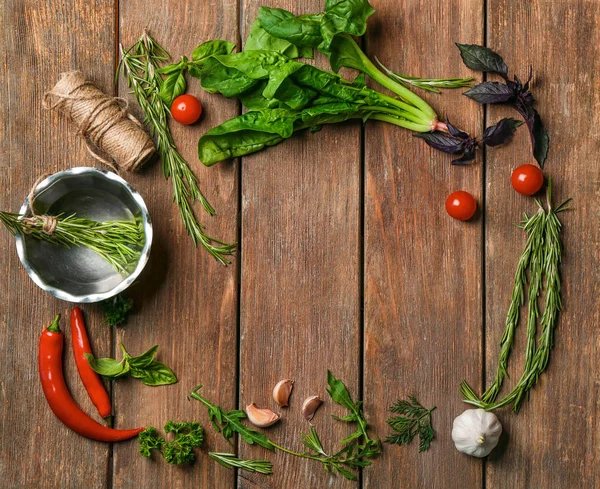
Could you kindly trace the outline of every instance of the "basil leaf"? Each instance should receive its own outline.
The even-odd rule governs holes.
[[[187,56],[182,56],[181,62],[166,65],[162,67],[157,70],[160,74],[168,75],[186,69],[188,62]]]
[[[500,75],[506,80],[507,78],[508,69],[502,57],[487,47],[471,44],[460,44],[456,44],[460,51],[464,64],[468,67],[474,70],[486,72],[496,73]]]
[[[451,162],[452,165],[463,165],[472,161],[475,159],[475,147],[471,147],[466,149],[462,156],[456,159]]]
[[[153,386],[166,385],[176,383],[177,379],[172,370],[162,363],[157,361],[153,361],[148,365],[142,368],[134,367],[131,368],[131,375],[146,385]]]
[[[484,82],[470,89],[462,94],[476,101],[481,104],[504,103],[512,101],[515,97],[515,95],[511,88],[502,83],[496,82]]]
[[[488,146],[492,147],[507,143],[511,140],[517,128],[523,124],[522,122],[512,118],[504,118],[496,124],[485,129],[482,140],[482,142]]]
[[[111,358],[94,358],[93,354],[86,353],[85,357],[93,371],[106,378],[115,379],[124,376],[129,372],[130,368],[125,359],[119,362]]]
[[[222,40],[211,40],[201,44],[194,49],[192,53],[192,62],[197,63],[204,61],[214,55],[230,54],[235,49],[236,45],[230,42]]]
[[[134,357],[130,357],[128,360],[129,365],[133,368],[141,368],[150,365],[156,355],[159,345],[156,345],[151,348],[142,354],[138,356]]]
[[[532,143],[533,154],[540,167],[543,168],[548,153],[550,138],[542,122],[538,112],[534,108],[530,108],[532,115],[526,121],[529,130]]]
[[[416,134],[413,136],[422,139],[430,146],[436,149],[449,154],[458,154],[463,152],[465,148],[465,141],[457,137],[451,135],[436,131],[437,132],[423,133]]]
[[[167,75],[160,88],[159,96],[168,107],[170,107],[174,99],[185,92],[186,88],[186,83],[184,74],[184,70],[179,70]]]

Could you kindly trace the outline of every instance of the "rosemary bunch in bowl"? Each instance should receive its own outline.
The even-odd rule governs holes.
[[[74,214],[66,216],[62,215],[54,216],[25,216],[20,214],[0,211],[0,220],[13,235],[22,235],[69,248],[73,246],[83,246],[95,252],[114,267],[120,274],[127,275],[138,261],[145,238],[142,223],[138,220],[121,220],[98,222],[86,218],[78,217]]]
[[[160,64],[169,59],[169,54],[145,32],[126,52],[120,45],[121,59],[117,75],[122,72],[126,76],[127,84],[144,113],[144,122],[149,128],[156,141],[158,150],[162,161],[164,176],[172,182],[175,203],[177,204],[185,228],[196,246],[200,243],[216,260],[225,265],[230,263],[228,256],[234,253],[237,244],[230,244],[211,237],[206,234],[204,225],[199,222],[194,212],[193,205],[197,201],[211,217],[216,212],[198,187],[198,179],[177,149],[168,125],[169,108],[161,98],[160,94],[164,81],[159,71]]]

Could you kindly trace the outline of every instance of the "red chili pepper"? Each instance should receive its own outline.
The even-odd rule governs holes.
[[[101,416],[106,420],[108,425],[111,426],[112,416],[112,410],[110,398],[99,375],[91,368],[84,354],[92,354],[81,308],[75,307],[72,310],[70,320],[72,343],[74,356],[78,371],[81,378],[90,398]]]
[[[62,358],[64,338],[58,324],[61,315],[57,315],[51,325],[43,331],[40,338],[38,362],[40,377],[43,390],[50,407],[57,417],[68,427],[82,436],[100,441],[109,442],[122,441],[133,437],[142,432],[143,428],[124,430],[113,429],[102,425],[91,418],[80,408],[72,398],[65,383],[63,371]]]

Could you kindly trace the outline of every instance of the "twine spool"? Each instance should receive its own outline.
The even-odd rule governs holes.
[[[62,73],[60,79],[52,89],[44,95],[43,105],[47,109],[57,109],[66,115],[68,119],[78,127],[78,133],[86,140],[87,149],[94,158],[116,170],[115,166],[101,155],[99,151],[109,156],[119,167],[129,171],[136,171],[148,160],[155,150],[154,144],[138,120],[127,111],[127,102],[123,99],[107,95],[78,71]]]

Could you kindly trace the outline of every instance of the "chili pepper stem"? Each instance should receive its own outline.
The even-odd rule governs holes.
[[[59,314],[57,314],[52,323],[52,324],[47,327],[47,329],[48,331],[57,333],[60,332],[59,322],[60,320],[61,315]]]
[[[105,421],[108,427],[112,428],[113,426],[113,415],[108,415],[103,418]]]

